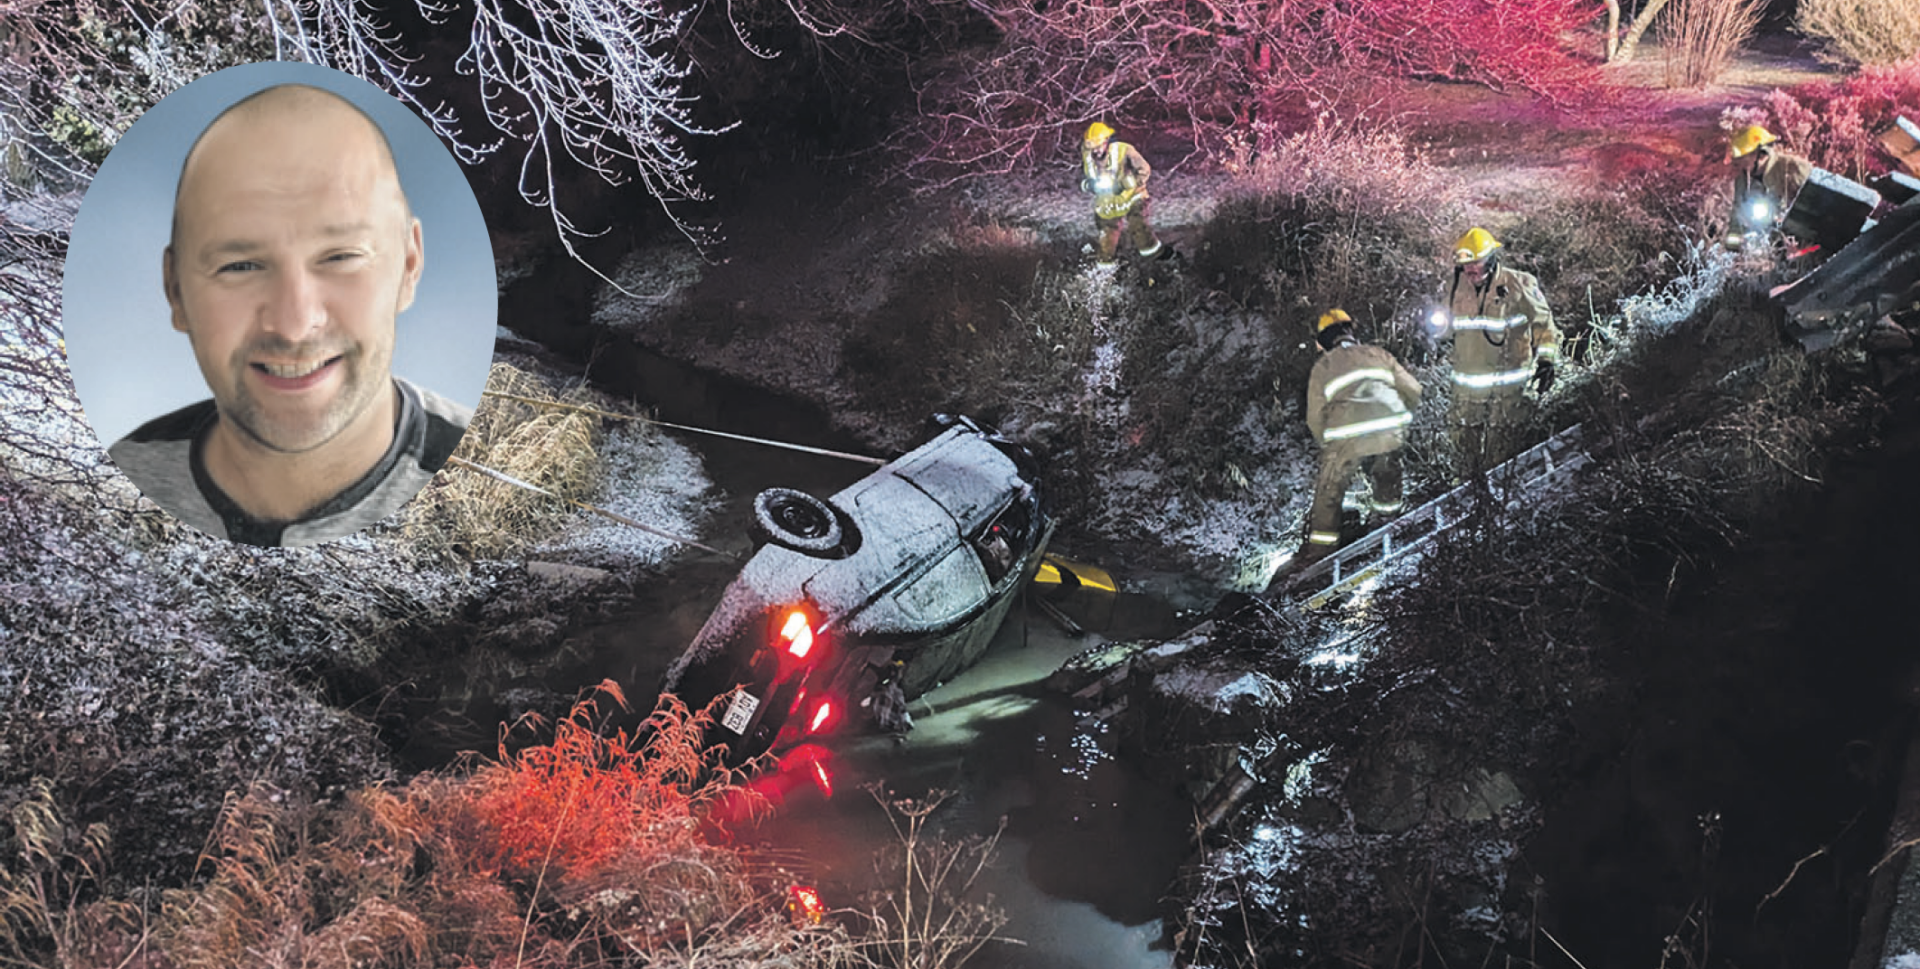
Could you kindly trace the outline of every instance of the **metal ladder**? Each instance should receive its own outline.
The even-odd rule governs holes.
[[[1478,483],[1461,484],[1305,568],[1288,584],[1287,595],[1302,602],[1306,609],[1316,609],[1373,578],[1411,567],[1434,537],[1466,518],[1476,502],[1489,499],[1471,493]],[[1512,508],[1529,494],[1565,479],[1592,459],[1583,446],[1583,425],[1576,424],[1524,451],[1487,473],[1491,499],[1500,508]]]

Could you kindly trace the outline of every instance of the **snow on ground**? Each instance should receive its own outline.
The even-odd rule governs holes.
[[[960,190],[966,205],[996,223],[1030,229],[1049,241],[1092,241],[1094,227],[1091,197],[1077,191],[1078,166],[1069,164],[1057,178],[1050,175],[1012,175],[988,176],[973,180]],[[1190,175],[1178,169],[1157,166],[1151,182],[1151,222],[1157,228],[1178,229],[1202,225],[1209,221],[1220,202],[1230,197],[1231,176],[1218,174]]]
[[[617,330],[634,323],[636,314],[643,314],[652,308],[677,303],[703,276],[703,267],[699,253],[684,239],[675,238],[669,241],[645,246],[628,254],[613,275],[613,281],[619,289],[606,288],[593,316],[596,322]]]
[[[678,439],[635,422],[614,426],[600,450],[604,469],[603,484],[593,504],[666,533],[698,541],[719,504],[718,494],[697,452]],[[607,568],[638,568],[658,566],[686,546],[599,515],[581,511],[556,535],[534,548],[535,555],[560,557],[571,563]]]

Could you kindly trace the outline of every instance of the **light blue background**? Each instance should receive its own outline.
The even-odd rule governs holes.
[[[186,335],[172,329],[160,273],[180,168],[193,141],[221,111],[249,94],[280,83],[301,83],[327,89],[351,100],[379,124],[392,146],[404,190],[422,227],[425,262],[414,304],[398,317],[393,372],[470,408],[478,405],[492,358],[498,307],[496,275],[487,227],[463,171],[428,126],[405,105],[364,81],[331,69],[295,62],[272,62],[228,68],[184,86],[144,113],[117,143],[97,173],[76,216],[63,281],[63,330],[79,400],[102,445],[109,445],[148,420],[210,396]]]

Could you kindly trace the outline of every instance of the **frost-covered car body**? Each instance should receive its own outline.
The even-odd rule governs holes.
[[[667,673],[663,687],[696,709],[723,695],[718,736],[739,756],[750,756],[873,722],[891,729],[905,728],[904,703],[970,666],[983,654],[1042,557],[1053,524],[1042,509],[1033,459],[1026,450],[964,418],[944,418],[944,429],[932,439],[825,500],[776,488],[756,499],[756,538],[762,541],[688,648]]]

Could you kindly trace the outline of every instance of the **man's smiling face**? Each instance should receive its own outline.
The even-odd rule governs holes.
[[[342,438],[369,432],[381,393],[392,393],[390,374],[396,316],[411,303],[423,260],[419,224],[410,217],[387,146],[365,117],[331,96],[302,87],[276,90],[227,114],[204,134],[184,167],[175,208],[175,234],[165,256],[164,275],[174,328],[186,333],[220,412],[251,444],[280,453],[307,453]]]

